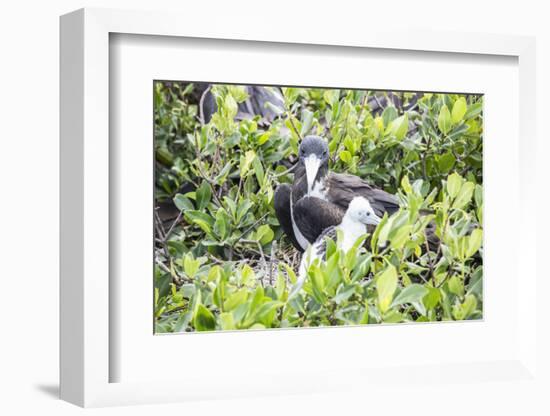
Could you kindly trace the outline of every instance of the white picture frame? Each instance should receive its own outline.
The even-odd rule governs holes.
[[[109,39],[111,34],[122,34],[255,42],[277,42],[283,50],[286,45],[329,45],[339,48],[421,51],[443,54],[496,55],[512,57],[518,60],[519,76],[519,181],[520,213],[527,214],[529,205],[536,203],[535,182],[529,180],[535,171],[536,141],[534,112],[525,104],[535,102],[535,43],[534,38],[467,33],[410,32],[388,27],[385,32],[378,29],[351,28],[337,34],[329,34],[321,28],[309,27],[307,31],[290,28],[283,33],[276,32],[269,24],[244,35],[234,34],[230,23],[222,20],[207,28],[199,22],[188,21],[182,26],[183,17],[176,14],[98,9],[83,9],[61,17],[61,381],[61,398],[81,406],[98,406],[176,401],[199,399],[294,393],[328,392],[368,387],[370,391],[382,390],[396,378],[411,379],[402,388],[418,388],[436,378],[443,386],[451,380],[439,375],[447,370],[455,381],[474,383],[491,397],[498,400],[498,389],[486,386],[505,380],[515,389],[526,384],[539,389],[542,382],[536,359],[537,340],[536,301],[537,279],[542,278],[540,270],[536,270],[533,250],[528,250],[526,242],[536,241],[536,216],[522,215],[516,259],[526,265],[522,271],[522,285],[518,286],[514,317],[517,321],[517,343],[506,358],[499,357],[498,361],[458,362],[452,361],[391,368],[385,365],[377,369],[369,366],[368,376],[363,369],[333,368],[317,373],[304,370],[302,374],[289,380],[286,374],[265,374],[271,378],[261,383],[243,377],[230,384],[213,383],[205,377],[175,382],[113,382],[110,369],[114,361],[120,359],[111,347],[110,310],[117,309],[110,294],[110,205],[110,173],[113,169],[109,148],[110,126],[110,105]],[[320,382],[320,373],[335,381],[328,383]],[[251,332],[241,342],[261,335]],[[407,332],[423,331],[419,328],[408,327]]]

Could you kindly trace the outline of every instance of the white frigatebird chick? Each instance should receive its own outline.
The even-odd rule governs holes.
[[[280,185],[275,194],[275,210],[281,226],[293,243],[300,251],[304,251],[310,243],[315,242],[317,238],[326,228],[339,224],[353,198],[361,196],[367,199],[378,217],[382,217],[386,211],[390,216],[399,209],[398,201],[395,196],[384,191],[373,187],[359,177],[353,175],[330,172],[328,168],[329,154],[328,144],[324,139],[318,136],[306,136],[302,141],[299,147],[299,160],[295,170],[294,181],[291,187],[287,185]]]
[[[321,262],[325,260],[327,245],[326,240],[330,238],[338,244],[337,247],[347,253],[361,237],[367,233],[367,225],[377,226],[382,219],[375,212],[368,200],[364,197],[360,196],[353,198],[339,224],[334,226],[329,227],[322,232],[313,244],[309,245],[302,257],[297,281],[295,286],[292,291],[294,293],[301,289],[307,275],[307,271],[310,265],[317,259]],[[340,241],[336,240],[338,231],[342,232]]]

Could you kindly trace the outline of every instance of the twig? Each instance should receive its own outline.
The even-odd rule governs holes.
[[[218,258],[207,252],[206,255],[215,263],[220,264],[222,265],[226,263],[222,261],[218,259]]]
[[[240,240],[242,236],[246,235],[249,232],[257,225],[263,220],[266,218],[269,213],[266,213],[261,217],[249,227],[242,233],[241,234],[238,239],[241,241],[246,241],[244,240]],[[249,240],[247,241],[251,241],[253,240]]]
[[[385,109],[385,107],[383,107],[376,94],[375,92],[373,95],[373,97],[374,99],[378,105],[381,110]]]
[[[180,222],[183,216],[183,212],[181,210],[178,215],[174,221],[171,225],[167,232],[166,231],[165,237],[162,242],[166,242],[176,225]]]
[[[154,209],[154,214],[155,218],[154,220],[155,228],[160,239],[164,241],[165,242],[167,237],[161,222],[157,209]],[[170,256],[168,248],[166,244],[163,244],[163,249],[167,258],[170,258]]]
[[[269,282],[272,287],[273,284],[273,265],[274,261],[273,260],[274,258],[277,245],[277,241],[275,240],[272,241],[270,257],[269,272]]]
[[[429,134],[427,139],[426,146],[426,151],[424,152],[422,152],[422,160],[423,176],[425,181],[429,180],[428,179],[427,170],[426,153],[427,154],[431,144],[431,137]]]
[[[277,178],[285,175],[292,172],[297,166],[298,165],[297,163],[295,164],[286,170],[282,172],[275,174],[276,173],[271,174],[272,179],[273,178]]]
[[[203,107],[204,105],[204,100],[207,94],[210,90],[211,89],[211,85],[209,85],[203,93],[200,99],[199,104],[199,120],[201,124],[201,126],[204,126],[205,124]]]
[[[213,187],[213,191],[212,194],[220,207],[223,206],[220,199],[217,196],[215,186],[217,185],[214,180],[204,173],[204,172],[201,167],[201,161],[202,163],[201,155],[199,149],[199,145],[198,138],[195,134],[195,151],[197,162],[196,166],[199,172],[204,179]]]
[[[301,135],[297,129],[292,118],[290,111],[287,111],[287,118],[289,121],[293,130],[300,140],[302,140],[302,136]]]
[[[158,208],[155,208],[154,212],[155,220],[155,226],[160,238],[164,239],[165,233],[165,232],[162,226],[162,222],[159,216],[158,212]]]
[[[278,261],[277,259],[273,259],[270,255],[266,255],[261,248],[258,250],[249,247],[245,249],[245,250],[264,257],[262,258],[272,260]],[[240,243],[247,244],[255,245],[256,246],[261,245],[258,241],[252,240],[240,240]],[[267,267],[267,262],[266,264],[266,269]]]
[[[172,280],[176,285],[180,285],[184,282],[192,282],[192,279],[187,278],[183,276],[179,275],[175,269],[173,270],[164,264],[158,256],[156,258],[156,264],[164,271],[172,276]]]
[[[261,243],[258,240],[257,244],[261,257],[261,262],[264,269],[265,270],[267,270],[267,264],[263,250]],[[263,278],[262,280],[261,278],[260,282],[263,287],[264,285]]]

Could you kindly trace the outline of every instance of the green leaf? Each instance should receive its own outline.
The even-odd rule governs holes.
[[[452,121],[450,112],[447,106],[445,105],[444,104],[440,111],[438,118],[438,125],[439,129],[443,134],[447,134],[450,130],[452,126]]]
[[[478,208],[482,206],[483,204],[483,188],[481,185],[477,184],[476,184],[474,193],[474,197],[476,205]]]
[[[465,115],[464,114],[464,119],[471,119],[478,116],[481,112],[483,107],[483,101],[479,101],[479,102],[473,104],[469,106],[467,111]]]
[[[216,329],[216,320],[214,316],[211,311],[201,304],[199,304],[194,319],[194,326],[197,331],[210,331]]]
[[[338,305],[347,300],[355,293],[355,286],[352,285],[347,287],[342,288],[338,293],[333,299],[334,302]]]
[[[199,260],[195,260],[192,254],[191,253],[187,253],[184,258],[183,261],[184,270],[187,275],[192,278],[195,276],[199,268],[201,263]]]
[[[405,225],[397,229],[397,231],[392,231],[392,237],[390,238],[391,242],[391,247],[395,249],[401,249],[409,239],[410,232],[412,228],[412,225]]]
[[[246,214],[254,204],[248,199],[240,202],[239,203],[236,214],[236,221],[239,222],[243,219]]]
[[[398,323],[403,321],[403,314],[395,310],[391,310],[386,314],[384,315],[383,320],[384,323]]]
[[[178,318],[174,326],[174,332],[180,332],[185,331],[185,330],[188,326],[188,325],[191,321],[193,315],[191,311],[183,313],[182,313]]]
[[[204,231],[209,234],[210,234],[212,230],[212,226],[214,225],[214,219],[209,215],[201,211],[191,210],[187,210],[184,214],[188,221],[197,225]]]
[[[458,296],[462,297],[464,294],[464,285],[461,278],[457,275],[453,275],[448,281],[448,287],[450,292]]]
[[[275,292],[278,300],[285,300],[286,285],[286,281],[282,273],[280,271],[277,275],[277,278],[275,286]]]
[[[409,194],[412,192],[412,188],[408,177],[407,175],[404,175],[401,181],[401,186],[406,193]]]
[[[259,284],[256,288],[254,295],[252,298],[252,301],[250,305],[249,312],[249,318],[251,318],[253,313],[259,305],[260,306],[264,301],[264,297],[265,299],[263,287]]]
[[[452,207],[455,208],[460,209],[469,203],[472,197],[474,191],[475,185],[471,182],[468,181],[463,184],[454,202]]]
[[[256,156],[256,153],[252,150],[250,150],[245,153],[245,155],[241,155],[240,160],[240,174],[241,178],[245,177],[249,170],[251,164]]]
[[[236,329],[235,323],[234,321],[233,314],[228,312],[225,312],[220,314],[219,319],[222,331],[223,330],[232,330]]]
[[[480,248],[482,244],[483,237],[483,233],[481,229],[477,228],[478,229],[474,229],[468,239],[468,243],[465,255],[468,258],[474,255]]]
[[[227,236],[229,227],[230,220],[227,212],[223,208],[219,208],[216,213],[216,218],[214,226],[214,231],[218,236],[220,240],[224,240]]]
[[[310,131],[313,121],[313,112],[310,111],[306,109],[302,110],[301,125],[300,134],[303,138]]]
[[[231,311],[237,307],[238,306],[246,302],[248,298],[248,289],[244,288],[230,295],[224,303],[224,310],[227,311]]]
[[[259,308],[256,313],[256,320],[261,322],[267,326],[271,326],[271,320],[269,315],[274,313],[278,309],[285,305],[285,302],[275,301],[269,301],[262,304]]]
[[[173,199],[173,201],[177,208],[181,211],[194,210],[195,208],[192,201],[184,195],[177,193]]]
[[[197,208],[198,210],[202,210],[207,206],[210,201],[212,193],[210,186],[206,181],[202,181],[201,185],[196,191],[196,198]]]
[[[170,152],[170,150],[165,147],[158,147],[156,150],[156,159],[162,163],[168,166],[172,164],[174,159],[174,155]]]
[[[346,150],[344,150],[340,152],[339,156],[342,161],[347,164],[351,161],[352,157],[351,153],[348,151]]]
[[[439,303],[441,299],[441,295],[439,289],[432,287],[427,287],[428,292],[427,293],[423,299],[424,306],[428,309],[432,309],[436,307]]]
[[[207,277],[208,282],[215,281],[222,277],[222,270],[220,266],[219,265],[215,265],[210,268]]]
[[[326,298],[324,294],[325,282],[322,270],[317,266],[314,265],[313,267],[310,267],[309,272],[310,280],[312,284],[313,294],[316,300],[320,303],[324,303]]]
[[[323,94],[323,97],[326,103],[332,106],[336,103],[339,98],[340,91],[336,89],[326,89]]]
[[[218,185],[222,185],[225,181],[226,180],[232,166],[233,166],[231,162],[227,162],[225,165],[214,179],[214,180]]]
[[[256,232],[256,239],[261,243],[259,244],[265,245],[269,243],[273,240],[274,237],[274,233],[270,226],[266,224],[265,224],[261,226],[260,226]]]
[[[410,303],[418,302],[422,300],[428,293],[428,289],[423,286],[419,284],[411,284],[405,288],[396,296],[391,305],[391,307],[399,306],[403,304]]]
[[[287,274],[289,279],[292,284],[295,284],[297,280],[297,277],[295,273],[292,268],[285,263],[282,263],[283,266]]]
[[[241,272],[241,283],[246,285],[255,281],[256,279],[255,273],[254,271],[249,265],[245,264]]]
[[[392,265],[388,265],[377,278],[376,285],[378,296],[378,303],[380,311],[384,313],[388,310],[391,304],[393,297],[393,295],[397,287],[397,273],[395,267]]]
[[[461,188],[463,180],[461,176],[457,173],[453,173],[448,177],[446,187],[447,188],[447,192],[451,198],[455,198],[458,194]]]
[[[464,116],[466,113],[467,109],[467,105],[466,100],[464,97],[459,97],[455,102],[452,109],[452,120],[453,124],[456,124],[463,120]]]
[[[480,298],[482,297],[483,283],[483,267],[479,266],[474,272],[469,282],[468,287],[467,294],[473,294]]]
[[[477,307],[477,301],[474,295],[470,294],[468,296],[467,294],[463,303],[454,305],[453,310],[453,315],[456,320],[462,320],[466,319],[474,312]]]
[[[456,161],[455,157],[451,152],[447,152],[439,157],[438,164],[439,170],[443,173],[448,173],[453,167]]]
[[[396,108],[392,106],[387,106],[384,110],[382,114],[383,125],[385,126],[389,126],[392,121],[397,118],[398,114]]]
[[[252,163],[257,180],[259,185],[262,186],[264,183],[264,179],[265,175],[264,170],[262,163],[258,157],[254,158]]]
[[[401,116],[393,120],[390,125],[389,128],[391,132],[398,140],[402,140],[408,132],[408,117],[407,112]]]
[[[228,119],[232,119],[237,115],[238,109],[238,105],[236,101],[231,94],[227,94],[225,98],[224,103],[224,109],[226,113]]]

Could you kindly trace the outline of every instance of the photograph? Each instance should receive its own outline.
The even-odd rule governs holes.
[[[219,82],[153,80],[154,147],[153,254],[154,272],[154,334],[346,326],[483,320],[483,94],[472,92],[409,91],[318,86],[238,85]]]

